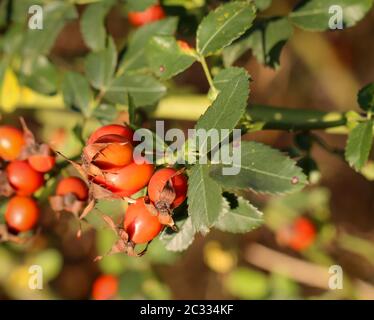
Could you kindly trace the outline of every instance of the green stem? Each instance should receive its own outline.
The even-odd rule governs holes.
[[[247,115],[241,124],[249,129],[254,126],[262,130],[285,130],[289,131],[308,130],[322,130],[346,127],[347,121],[346,113],[318,111],[319,110],[297,109],[284,108],[262,105],[249,105]],[[197,121],[201,115],[205,112],[211,103],[205,95],[171,95],[161,100],[158,106],[150,115],[151,118],[162,119]],[[79,119],[79,114],[73,113],[63,109],[62,100],[61,105],[57,104],[53,105],[53,110],[48,104],[49,109],[44,109],[40,103],[26,105],[28,109],[32,108],[45,118],[52,119],[60,119],[56,114],[61,113],[67,120],[63,123],[70,123]],[[20,105],[18,111],[22,112],[21,108],[26,106]],[[57,124],[61,125],[61,120],[55,120]],[[39,108],[35,108],[36,104]],[[338,131],[345,133],[344,131]]]
[[[217,91],[214,85],[212,77],[210,73],[210,71],[205,58],[200,56],[199,61],[201,64],[210,87],[213,92],[215,92]]]
[[[347,124],[347,119],[345,113],[331,112],[327,112],[315,110],[301,109],[292,109],[275,107],[260,105],[253,105],[248,108],[248,114],[252,122],[259,122],[263,123],[262,129],[283,130],[291,131],[304,130],[313,130],[334,128],[344,126]]]

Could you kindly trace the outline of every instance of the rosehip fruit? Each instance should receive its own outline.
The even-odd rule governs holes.
[[[165,193],[168,181],[172,182],[170,186],[173,190],[174,194],[172,201],[169,205],[171,209],[175,208],[182,204],[186,198],[188,185],[187,183],[187,179],[185,175],[172,168],[164,168],[155,172],[150,181],[148,185],[148,195],[151,201],[156,204],[155,205],[157,209],[159,202],[167,201],[167,195],[162,193]]]
[[[20,196],[16,196],[11,198],[7,206],[5,214],[5,220],[8,226],[12,229],[18,232],[23,232],[31,230],[34,228],[38,220],[40,212],[37,203],[32,198]]]
[[[112,275],[100,275],[94,282],[92,290],[92,298],[96,300],[108,300],[112,299],[117,295],[118,291],[119,284],[118,283],[118,278]]]
[[[53,155],[34,154],[36,155],[32,155],[28,158],[28,162],[33,169],[39,172],[44,173],[50,171],[54,166],[56,162],[56,159],[54,155]]]
[[[296,251],[301,251],[308,248],[314,241],[316,236],[316,230],[314,225],[308,218],[302,217],[298,217],[292,224],[292,225],[280,230],[277,236],[280,242]]]
[[[133,147],[131,143],[125,137],[118,135],[108,134],[100,137],[92,144],[87,145],[84,149],[83,153],[86,162],[91,163],[103,170],[111,170],[117,168],[123,167],[129,164],[133,161]]]
[[[156,4],[147,8],[145,11],[139,12],[129,12],[128,15],[129,22],[134,26],[138,27],[153,22],[160,20],[164,18],[165,18],[165,13],[163,9],[160,5]]]
[[[95,142],[96,142],[96,140],[105,135],[118,135],[123,137],[132,143],[133,141],[133,137],[134,133],[132,129],[127,126],[123,125],[113,124],[109,124],[111,125],[106,125],[101,127],[94,131],[88,139],[86,144],[91,144]]]
[[[131,241],[135,244],[140,244],[147,243],[153,239],[162,231],[163,225],[159,221],[157,216],[151,214],[147,207],[145,203],[145,198],[143,197],[136,200],[135,204],[130,204],[125,214],[124,223],[124,229],[128,235],[130,241]]]
[[[115,194],[122,197],[127,197],[139,191],[147,185],[153,173],[154,169],[154,165],[146,163],[142,164],[137,164],[134,162],[122,168],[108,172],[104,172],[102,176],[97,176],[93,178],[93,182],[100,185],[105,188],[109,190]]]
[[[23,147],[25,143],[22,131],[14,127],[5,125],[0,127],[0,157],[7,161],[11,161],[17,159],[20,154]]]
[[[69,177],[62,179],[58,184],[56,190],[56,194],[59,196],[63,196],[70,193],[70,194],[74,194],[78,200],[82,201],[86,201],[88,198],[88,188],[86,184],[83,180],[78,177]]]
[[[8,180],[11,185],[15,190],[18,195],[24,196],[28,196],[32,194],[40,188],[44,183],[44,179],[43,174],[35,170],[31,167],[27,161],[16,160],[11,162],[6,169]]]
[[[185,51],[189,51],[192,50],[192,49],[188,43],[182,40],[177,40],[177,43],[181,49],[181,50]]]

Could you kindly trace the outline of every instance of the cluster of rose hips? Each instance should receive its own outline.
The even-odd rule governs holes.
[[[175,227],[172,217],[173,210],[184,202],[186,198],[187,190],[187,179],[181,170],[177,170],[173,168],[162,168],[156,171],[154,165],[141,156],[135,157],[134,151],[133,130],[125,125],[112,124],[101,127],[92,133],[82,151],[81,163],[70,161],[81,175],[84,181],[78,178],[68,178],[61,181],[57,187],[56,195],[50,198],[51,207],[57,212],[66,211],[73,213],[80,219],[84,219],[93,208],[98,199],[126,199],[129,204],[122,223],[117,226],[109,216],[102,214],[103,219],[118,236],[118,240],[108,254],[124,252],[130,255],[142,255],[134,252],[135,244],[146,244],[153,240],[165,226]],[[148,195],[134,199],[130,197],[147,187]]]
[[[277,240],[280,245],[286,246],[296,251],[301,251],[305,250],[311,246],[314,242],[316,237],[316,228],[312,221],[305,217],[297,217],[291,224],[284,227],[277,231]]]
[[[8,241],[21,242],[25,240],[17,237],[18,233],[30,231],[34,229],[39,219],[40,211],[37,203],[33,196],[45,183],[44,175],[54,167],[56,159],[53,151],[47,144],[37,143],[34,136],[21,117],[22,131],[15,127],[6,125],[0,126],[0,157],[1,161],[0,180],[0,196],[6,197],[10,199],[6,206],[5,219],[6,225],[0,225],[0,241]]]
[[[125,252],[131,255],[141,255],[135,253],[134,248],[136,244],[146,244],[153,240],[166,225],[176,229],[172,217],[173,210],[184,202],[186,198],[187,190],[187,179],[182,170],[177,170],[173,168],[162,168],[155,171],[155,166],[142,157],[135,159],[134,152],[133,130],[125,125],[112,124],[101,127],[92,133],[82,151],[81,164],[68,160],[79,172],[83,178],[71,176],[60,180],[57,185],[55,193],[49,199],[51,207],[56,213],[71,212],[77,219],[82,220],[92,210],[99,199],[125,199],[130,203],[121,224],[116,225],[110,217],[103,214],[103,219],[118,236],[118,240],[109,253]],[[44,174],[50,171],[55,165],[55,154],[48,145],[37,143],[34,136],[21,118],[23,131],[10,126],[0,126],[0,154],[4,170],[0,170],[1,187],[0,191],[2,196],[11,197],[7,205],[5,216],[6,225],[1,227],[0,239],[19,241],[14,233],[29,231],[35,228],[39,217],[40,211],[33,195],[45,182]],[[147,187],[148,195],[134,199],[130,197]]]

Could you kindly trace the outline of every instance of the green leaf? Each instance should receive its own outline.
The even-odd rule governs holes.
[[[255,2],[256,7],[259,11],[263,11],[270,7],[271,3],[272,5],[272,0],[254,0],[254,4]]]
[[[43,29],[40,30],[28,29],[25,36],[22,55],[22,70],[29,75],[33,69],[35,61],[40,55],[47,55],[54,43],[60,31],[67,21],[77,18],[77,13],[74,5],[66,2],[56,2],[56,1],[48,4],[43,7]]]
[[[106,35],[105,22],[105,18],[109,11],[114,1],[104,1],[102,2],[94,3],[87,6],[82,16],[80,23],[80,29],[85,43],[91,50],[96,51],[103,50],[105,47]]]
[[[160,240],[164,245],[167,250],[177,252],[183,251],[187,249],[192,243],[194,239],[195,235],[195,230],[193,226],[191,216],[176,222],[178,228],[178,232],[172,232],[168,229],[165,229],[160,236]]]
[[[97,89],[105,92],[111,81],[113,77],[115,71],[117,60],[117,54],[115,45],[112,38],[109,38],[107,47],[97,52],[94,52],[88,55],[85,61],[85,72],[92,86]]]
[[[195,9],[204,6],[206,1],[204,0],[164,0],[163,3],[164,6],[181,6],[189,10]]]
[[[23,26],[24,25],[18,24],[14,24],[10,26],[9,27],[4,35],[1,40],[1,48],[7,56],[11,57],[12,56],[19,53],[25,37]]]
[[[28,12],[29,8],[33,5],[39,5],[44,6],[42,5],[46,3],[46,1],[40,0],[30,0],[14,1],[8,0],[11,4],[10,13],[10,18],[12,22],[20,23],[24,24],[29,18]]]
[[[207,130],[214,129],[218,130],[225,129],[229,129],[230,133],[232,129],[234,129],[245,112],[247,106],[247,102],[249,94],[249,77],[245,69],[233,67],[222,71],[215,77],[214,82],[215,87],[220,91],[215,101],[199,119],[195,127],[197,129],[203,129]],[[199,144],[199,149],[201,150],[208,144],[208,136],[204,139],[200,139]],[[226,138],[221,135],[221,142]],[[211,150],[214,149],[215,145],[211,145]]]
[[[128,94],[128,105],[129,121],[130,125],[135,125],[136,123],[136,106],[134,102],[134,100],[130,94]]]
[[[249,201],[241,197],[238,197],[236,206],[233,208],[231,207],[229,202],[224,198],[222,210],[217,221],[214,226],[216,228],[220,230],[225,232],[238,233],[244,233],[248,232],[257,228],[263,224],[263,220],[262,213],[258,209],[251,205]]]
[[[292,22],[297,26],[304,29],[314,31],[324,31],[330,29],[329,24],[330,18],[334,24],[336,12],[330,13],[329,12],[330,7],[335,6],[340,6],[343,11],[343,21],[345,27],[352,27],[365,16],[372,6],[374,0],[312,0],[308,1],[304,1],[301,5],[297,6],[293,12],[291,12],[289,16]]]
[[[39,56],[35,61],[32,74],[26,74],[21,72],[20,79],[23,84],[36,91],[42,94],[49,95],[55,94],[57,91],[58,71],[54,64],[50,63],[50,62],[45,56]]]
[[[292,36],[293,30],[292,26],[287,18],[274,18],[262,21],[255,26],[249,35],[224,49],[223,54],[224,63],[226,67],[231,65],[249,49],[251,48],[254,55],[260,63],[264,64],[273,68],[277,68],[279,65],[279,61],[282,48],[288,39]]]
[[[373,136],[373,120],[369,120],[358,124],[352,130],[349,134],[346,148],[345,153],[345,157],[347,161],[354,169],[358,171],[365,165],[368,160],[370,152],[372,146]]]
[[[147,9],[149,7],[158,3],[158,0],[127,0],[127,10],[130,11],[143,11]]]
[[[374,110],[374,83],[370,83],[372,84],[369,84],[360,90],[358,94],[358,102],[361,108],[362,109],[366,111],[373,110]]]
[[[170,36],[156,36],[151,39],[148,44],[146,53],[148,64],[151,70],[160,78],[164,80],[171,78],[176,75],[182,72],[193,64],[196,60],[194,56],[183,50],[179,46],[177,42],[174,37]]]
[[[160,82],[152,76],[148,75],[134,74],[132,75],[127,73],[113,80],[104,98],[113,103],[128,104],[128,94],[132,94],[131,95],[134,100],[134,103],[138,106],[147,106],[152,105],[157,102],[160,98],[164,96],[166,92],[166,87]]]
[[[222,208],[221,188],[209,175],[209,166],[197,164],[192,167],[188,184],[188,211],[194,229],[203,233],[207,233],[217,220]]]
[[[127,71],[132,71],[147,68],[145,52],[146,54],[146,47],[148,43],[153,36],[169,36],[174,34],[176,30],[178,21],[177,18],[171,17],[155,22],[146,25],[136,30],[130,40],[128,48],[120,64],[119,71],[119,75]]]
[[[118,114],[118,112],[115,106],[110,104],[102,103],[94,109],[93,116],[93,117],[100,121],[103,124],[108,124],[113,123],[113,121],[117,118]]]
[[[79,111],[88,118],[90,115],[90,105],[93,99],[93,95],[88,82],[84,76],[78,73],[74,72],[69,72],[65,74],[62,85],[62,89],[64,101],[65,105],[71,109]]]
[[[197,35],[197,51],[204,56],[209,56],[229,45],[235,40],[241,36],[244,32],[250,28],[255,17],[255,9],[251,2],[245,1],[233,1],[235,2],[225,4],[220,6],[206,17],[202,21],[198,28]]]
[[[297,191],[303,188],[307,183],[306,178],[301,169],[297,167],[295,161],[284,155],[279,151],[261,143],[245,141],[241,143],[241,156],[240,163],[234,163],[230,165],[241,170],[237,175],[224,175],[222,171],[226,165],[221,164],[213,165],[210,173],[211,177],[219,183],[226,187],[231,188],[245,189],[249,188],[257,192],[277,194],[289,193]],[[239,152],[239,150],[235,150],[232,152]]]

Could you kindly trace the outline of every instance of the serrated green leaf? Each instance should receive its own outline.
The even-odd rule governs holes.
[[[77,12],[73,4],[66,2],[56,2],[56,1],[48,4],[43,7],[43,29],[40,30],[28,29],[25,36],[22,55],[22,70],[29,75],[32,71],[34,66],[34,62],[39,56],[48,54],[56,39],[60,31],[67,21],[77,18]],[[26,17],[26,12],[23,13]]]
[[[195,128],[208,130],[213,129],[217,130],[226,129],[230,131],[235,128],[241,118],[245,112],[247,106],[247,102],[249,94],[249,77],[246,71],[241,68],[229,68],[222,71],[215,77],[214,82],[215,87],[220,91],[215,101],[200,118],[197,122]],[[199,144],[199,149],[203,151],[203,147],[207,145],[209,136],[204,139],[200,139]],[[221,142],[227,137],[221,136]],[[214,149],[215,145],[212,144],[210,150]]]
[[[207,233],[217,220],[222,208],[221,187],[209,175],[209,166],[197,164],[192,167],[188,184],[188,213],[191,218],[192,224],[195,230],[203,233]]]
[[[134,74],[130,74],[126,73],[112,81],[104,98],[113,103],[128,104],[128,94],[130,94],[134,100],[134,103],[138,106],[146,106],[151,105],[157,102],[161,97],[165,95],[166,91],[166,87],[160,82],[152,76],[148,75]]]
[[[255,17],[255,9],[251,2],[245,1],[235,1],[220,6],[206,17],[202,21],[198,28],[197,35],[197,51],[204,56],[209,56],[229,45],[235,40],[241,36],[244,32],[250,28]]]
[[[210,174],[212,178],[222,185],[230,188],[247,189],[251,189],[257,192],[277,194],[289,193],[297,191],[301,189],[307,184],[307,180],[301,169],[297,167],[295,161],[284,155],[279,151],[261,143],[245,141],[241,143],[241,159],[240,163],[234,163],[229,166],[240,168],[240,172],[236,175],[224,175],[222,171],[226,165],[221,164],[213,165]],[[237,149],[232,152],[238,152]]]
[[[158,0],[126,0],[127,10],[130,11],[143,11],[147,9],[149,7],[158,3]]]
[[[302,4],[296,7],[294,11],[289,14],[291,21],[297,26],[304,29],[314,31],[322,31],[330,29],[329,22],[333,17],[333,22],[335,21],[334,16],[337,13],[334,11],[330,14],[329,9],[333,6],[340,6],[343,11],[343,21],[345,27],[351,27],[353,26],[364,17],[371,8],[373,4],[373,0],[310,0],[302,2]]]
[[[214,227],[220,230],[225,232],[238,233],[245,233],[255,229],[262,225],[264,221],[263,220],[262,213],[247,200],[241,197],[238,197],[236,207],[231,208],[229,203],[224,197],[223,201],[223,205],[222,210],[217,221],[214,225]]]
[[[167,229],[164,230],[160,236],[160,241],[164,244],[166,249],[170,251],[178,252],[186,250],[192,243],[194,239],[195,235],[195,230],[193,226],[191,216],[176,222],[178,228],[178,232],[171,232]]]
[[[64,102],[67,107],[80,112],[87,117],[91,116],[90,115],[90,105],[93,99],[93,95],[88,82],[84,76],[78,73],[74,72],[69,72],[65,74],[62,85],[62,90],[63,94]]]
[[[358,102],[361,108],[362,109],[366,111],[370,110],[374,110],[374,83],[370,83],[361,89],[358,94]]]
[[[111,81],[113,77],[115,71],[117,60],[117,54],[115,45],[112,38],[109,38],[107,47],[97,52],[94,52],[88,55],[85,61],[85,72],[92,86],[97,89],[105,92]]]
[[[285,43],[291,36],[293,32],[292,26],[287,18],[273,18],[262,21],[255,26],[249,35],[228,47],[223,50],[223,57],[225,66],[230,66],[248,50],[251,49],[253,54],[259,62],[276,69],[279,65],[279,62],[281,51]]]
[[[104,1],[102,2],[94,3],[87,6],[84,12],[80,21],[80,29],[85,43],[91,50],[96,51],[102,50],[105,48],[106,36],[106,31],[104,23],[105,22],[105,18],[114,2],[112,1]]]
[[[119,75],[126,71],[133,71],[146,68],[146,58],[145,54],[147,45],[150,39],[154,36],[169,36],[174,34],[176,30],[178,21],[177,18],[171,17],[158,21],[148,24],[136,30],[130,40],[128,48],[120,64],[119,69]]]
[[[146,53],[148,64],[150,68],[156,75],[158,77],[164,80],[171,78],[176,75],[182,72],[192,65],[196,60],[194,56],[186,52],[180,48],[175,38],[171,36],[157,36],[152,38],[151,38],[147,46]]]
[[[349,134],[346,148],[345,153],[345,157],[347,161],[354,169],[358,171],[365,165],[368,160],[373,140],[373,119],[365,122],[359,123],[352,130]]]

